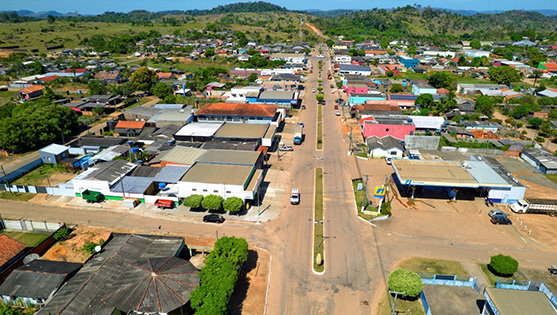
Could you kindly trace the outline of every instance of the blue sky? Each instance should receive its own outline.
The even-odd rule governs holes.
[[[320,9],[324,10],[335,9],[358,9],[387,8],[410,5],[417,3],[423,6],[428,6],[440,8],[460,9],[484,11],[489,10],[503,10],[522,9],[526,10],[543,9],[557,9],[557,0],[429,0],[419,1],[397,0],[309,0],[302,1],[295,0],[278,0],[269,2],[295,10],[312,9]],[[215,0],[202,1],[182,0],[76,0],[71,1],[65,0],[0,0],[0,10],[16,10],[47,11],[52,10],[62,12],[72,12],[77,11],[82,14],[96,14],[108,11],[126,12],[136,9],[143,9],[151,11],[173,10],[206,9],[224,4],[233,3],[239,1]]]

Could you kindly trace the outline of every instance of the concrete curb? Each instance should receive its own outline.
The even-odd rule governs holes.
[[[313,209],[312,214],[313,212],[312,223],[312,240],[311,245],[312,251],[311,249],[312,254],[311,261],[311,269],[314,274],[318,275],[322,275],[324,274],[326,270],[325,265],[325,249],[323,246],[323,271],[321,272],[317,272],[314,268],[314,264],[315,254],[314,250],[315,234],[315,207],[316,185],[316,175],[314,171],[314,177],[313,184],[314,188],[313,195],[314,195],[313,202]],[[325,231],[324,222],[324,212],[325,214],[324,207],[324,202],[323,205],[323,235]],[[316,167],[315,170],[317,169]]]

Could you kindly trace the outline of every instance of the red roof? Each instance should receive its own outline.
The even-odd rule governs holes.
[[[16,256],[22,251],[28,247],[24,244],[19,242],[4,234],[0,234],[0,266],[2,266],[10,260]]]
[[[67,73],[84,73],[88,70],[83,68],[78,68],[74,70],[75,69],[69,68],[68,68],[64,71]]]
[[[249,103],[210,103],[205,105],[199,110],[194,115],[201,115],[242,116],[269,117],[273,117],[278,109],[278,105],[251,104]]]
[[[365,51],[366,54],[385,54],[389,53],[387,51],[377,50],[368,50],[370,51]]]
[[[119,121],[115,127],[115,128],[120,129],[141,129],[145,126],[146,122],[144,121]]]
[[[557,63],[543,63],[543,67],[544,65],[548,70],[549,71],[557,71]]]
[[[46,76],[39,79],[40,81],[45,82],[50,82],[55,80],[60,77],[56,75],[52,75],[50,76]]]
[[[170,79],[172,75],[172,73],[157,73],[157,75],[159,78],[160,79]]]
[[[30,85],[27,87],[22,89],[21,92],[26,94],[30,94],[35,92],[40,91],[44,89],[44,87],[39,85]]]

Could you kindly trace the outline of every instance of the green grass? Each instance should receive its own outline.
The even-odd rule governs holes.
[[[557,175],[555,174],[546,174],[545,176],[552,181],[556,183],[557,183]]]
[[[12,200],[17,201],[27,201],[33,198],[36,194],[26,193],[16,193],[10,194],[10,192],[6,191],[4,191],[0,193],[0,199]]]
[[[395,310],[395,314],[414,315],[425,315],[424,309],[419,299],[411,301],[412,300],[403,300],[398,298],[396,303]],[[377,314],[382,315],[391,315],[392,308],[391,307],[391,301],[389,298],[388,293],[386,293],[383,298],[380,302],[378,306],[378,310]]]
[[[467,276],[469,275],[460,262],[447,260],[424,258],[411,258],[401,262],[398,267],[416,272],[425,273],[435,274],[452,275],[458,275]]]
[[[314,221],[323,222],[323,176],[322,178],[323,173],[321,168],[317,168],[315,178],[315,210]],[[316,256],[320,253],[323,258],[324,237],[323,232],[323,223],[320,224],[314,223],[315,227],[314,232],[314,263],[313,267],[315,271],[319,272],[323,272],[324,268],[324,259],[322,265],[316,265],[315,260]]]
[[[322,123],[323,125],[322,118],[323,114],[322,113],[322,105],[320,105],[318,104],[317,127],[317,149],[320,150],[321,150],[323,146],[322,131]]]
[[[4,99],[8,99],[15,95],[19,94],[18,93],[17,91],[0,91],[0,98]]]
[[[498,279],[503,279],[510,280],[514,279],[521,280],[525,280],[525,279],[516,273],[514,274],[510,277],[504,277],[493,274],[489,269],[488,264],[478,264],[489,280],[491,284],[491,285],[495,285]]]
[[[364,194],[364,191],[357,191],[357,189],[358,183],[362,183],[364,182],[360,179],[358,180],[353,180],[352,183],[356,205],[358,213],[359,216],[366,220],[371,220],[374,216],[366,214],[361,211],[363,198]],[[368,204],[364,210],[371,211],[377,211],[377,207],[373,207]]]
[[[41,243],[44,240],[49,236],[48,234],[32,233],[23,232],[9,231],[2,231],[1,234],[4,234],[30,247],[34,247]]]
[[[42,166],[24,175],[13,182],[13,184],[20,185],[31,185],[38,186],[43,185],[43,182],[46,178],[58,173],[64,173],[60,166],[53,165],[42,165]]]

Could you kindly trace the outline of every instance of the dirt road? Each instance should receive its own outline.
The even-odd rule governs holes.
[[[304,22],[304,24],[320,37],[324,39],[329,39],[329,37],[325,35],[316,27],[308,22]]]

